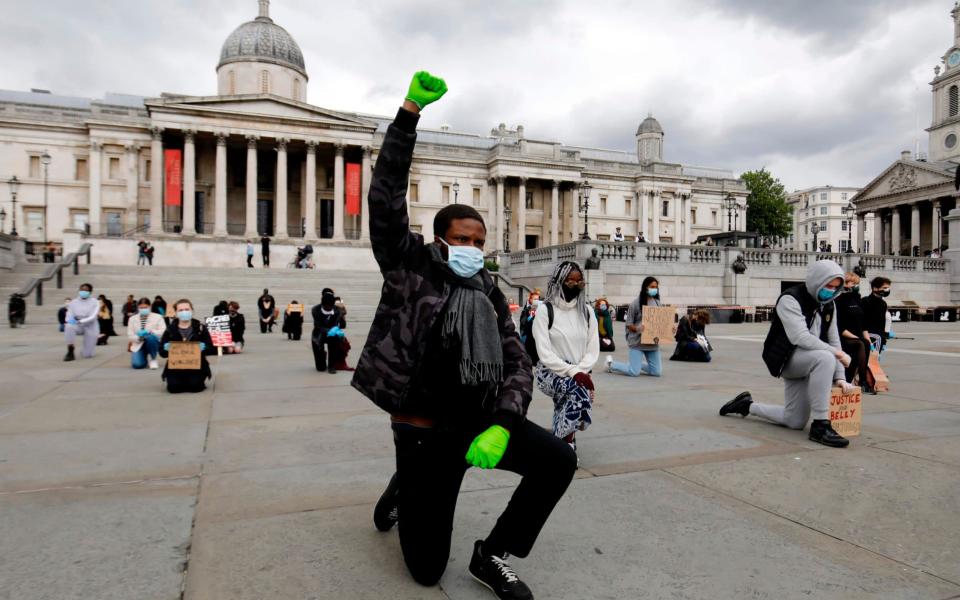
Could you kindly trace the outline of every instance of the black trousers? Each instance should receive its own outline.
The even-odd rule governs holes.
[[[398,478],[398,525],[400,542],[405,562],[413,578],[422,585],[434,585],[440,580],[448,562],[455,509],[463,477],[468,467],[465,456],[472,440],[490,424],[479,424],[478,429],[448,428],[425,429],[403,424],[393,424]],[[484,543],[485,547],[523,557],[528,555],[550,514],[566,490],[576,470],[576,455],[567,444],[536,424],[526,420],[512,431],[506,451],[497,467],[523,476],[508,505]]]
[[[253,259],[253,255],[252,254],[248,254],[247,257],[247,265],[249,268],[253,268],[254,265],[252,263]]]
[[[875,386],[875,381],[868,365],[870,345],[868,341],[861,338],[854,339],[841,337],[841,346],[844,352],[851,356],[851,365],[845,369],[845,378],[848,383],[852,383],[855,376],[859,374],[860,381],[861,385],[866,385],[871,389]]]
[[[344,357],[342,341],[341,337],[327,337],[325,329],[322,333],[313,332],[311,336],[311,342],[316,371],[323,371],[327,370],[328,365],[335,365],[341,362]]]

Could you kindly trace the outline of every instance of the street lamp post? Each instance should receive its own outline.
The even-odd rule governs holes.
[[[589,204],[589,198],[592,187],[586,179],[581,186],[582,200],[582,207],[584,215],[584,230],[581,236],[582,241],[591,239],[588,230]]]
[[[46,251],[47,239],[47,216],[48,194],[48,169],[53,157],[45,149],[40,158],[42,164],[44,168],[43,218],[42,220],[43,232],[43,243]]]
[[[937,248],[942,257],[942,221],[941,208],[938,202],[936,206],[937,230]]]
[[[814,235],[813,246],[813,252],[819,252],[819,249],[817,241],[817,236],[820,231],[819,225],[815,221],[811,227],[811,231]]]
[[[455,197],[454,202],[456,205],[458,202],[458,195],[460,187],[459,183],[455,179],[455,181],[452,187],[454,192]]]
[[[508,203],[505,203],[503,210],[504,216],[505,225],[503,235],[505,252],[509,254],[510,252],[510,245],[509,234],[510,230],[511,216],[512,212]]]
[[[854,218],[857,210],[851,201],[843,210],[847,219],[848,241],[847,251],[852,253],[852,233]]]
[[[731,194],[724,199],[724,205],[727,210],[728,218],[728,231],[732,231],[732,218],[733,210],[736,205],[736,200]]]
[[[9,187],[12,200],[12,222],[11,235],[17,238],[18,234],[16,228],[16,210],[17,194],[20,182],[15,174],[8,182]]]
[[[1,206],[0,208],[0,233],[5,233],[5,226],[6,212]]]

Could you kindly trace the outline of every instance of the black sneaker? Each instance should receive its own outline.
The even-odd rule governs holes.
[[[829,420],[815,420],[811,423],[809,435],[810,440],[830,447],[841,448],[846,448],[849,444],[849,440],[843,437],[834,430]]]
[[[723,405],[719,412],[720,416],[725,416],[732,413],[740,414],[743,418],[749,415],[750,406],[753,402],[751,394],[747,391],[746,391],[739,394],[732,400]]]
[[[328,374],[334,374],[337,372],[335,367],[333,365],[329,365],[331,366],[328,366],[327,371]]]
[[[482,541],[476,540],[474,550],[469,567],[469,571],[473,578],[487,587],[501,600],[533,600],[533,595],[528,586],[521,581],[508,563],[506,553],[503,557],[497,556],[484,556],[481,552]]]
[[[374,523],[376,528],[380,531],[386,532],[392,528],[398,519],[397,491],[398,492],[397,474],[394,473],[386,489],[381,496],[374,509]]]
[[[68,349],[68,350],[63,360],[66,362],[72,361],[76,360],[75,359],[74,351],[72,349]]]

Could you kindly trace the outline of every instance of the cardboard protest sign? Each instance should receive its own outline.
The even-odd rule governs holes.
[[[230,329],[229,319],[229,315],[222,315],[205,318],[205,322],[211,337],[214,347],[233,347],[232,333]]]
[[[875,380],[875,391],[880,392],[886,392],[890,390],[890,382],[888,377],[879,364],[879,355],[876,351],[871,351],[868,363],[868,367],[873,375]]]
[[[641,333],[641,344],[657,344],[672,341],[676,330],[676,307],[670,306],[643,306],[642,321],[643,329]]]
[[[199,370],[201,367],[201,354],[199,342],[170,342],[170,347],[168,353],[168,357],[167,368],[171,370]]]
[[[862,418],[861,390],[857,388],[851,393],[844,395],[840,387],[834,387],[831,391],[829,414],[832,426],[836,432],[845,437],[852,437],[860,435]]]
[[[298,312],[302,313],[304,310],[304,304],[287,304],[287,312],[289,313]]]

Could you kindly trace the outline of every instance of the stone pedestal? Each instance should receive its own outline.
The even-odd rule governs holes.
[[[585,279],[587,284],[585,291],[586,297],[590,302],[599,297],[605,295],[605,274],[602,270],[596,269],[584,270]]]
[[[955,208],[948,213],[948,215],[942,218],[947,222],[949,241],[949,248],[943,254],[943,258],[949,259],[948,268],[948,275],[950,279],[950,301],[954,304],[960,304],[960,249],[954,245],[960,240],[960,208]]]

